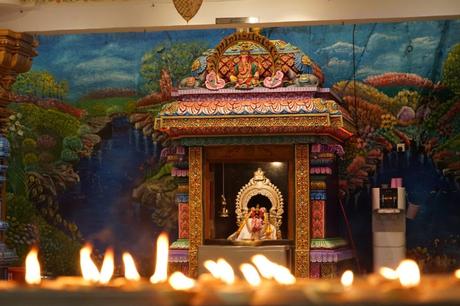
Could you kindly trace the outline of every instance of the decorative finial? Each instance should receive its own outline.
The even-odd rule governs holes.
[[[258,168],[254,173],[254,178],[256,181],[263,180],[265,179],[264,170],[263,172],[261,168]]]

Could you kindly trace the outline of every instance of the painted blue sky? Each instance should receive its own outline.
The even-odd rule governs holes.
[[[38,50],[39,56],[34,59],[33,70],[49,70],[60,80],[68,80],[70,85],[70,98],[75,99],[94,89],[113,87],[131,88],[136,89],[140,81],[139,74],[142,56],[157,44],[166,41],[175,42],[200,41],[212,48],[225,36],[232,33],[233,29],[209,30],[82,34],[45,36],[41,34],[38,38],[40,43]],[[460,19],[450,21],[427,21],[392,23],[360,24],[355,27],[355,43],[356,75],[358,80],[371,75],[387,72],[404,72],[415,73],[438,81],[443,61],[453,44],[460,43]],[[298,46],[323,68],[326,78],[326,85],[330,86],[338,81],[351,79],[353,75],[352,63],[353,53],[353,25],[331,25],[327,26],[316,26],[269,28],[263,30],[263,34],[272,39],[281,39]]]

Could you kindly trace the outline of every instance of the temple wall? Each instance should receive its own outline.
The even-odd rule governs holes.
[[[8,122],[7,136],[12,146],[7,197],[12,207],[8,216],[13,220],[8,242],[22,257],[26,249],[41,237],[41,242],[59,241],[67,251],[54,258],[49,267],[50,272],[75,272],[76,268],[65,258],[76,255],[82,239],[94,242],[101,251],[112,244],[119,251],[128,247],[147,270],[151,259],[151,242],[162,229],[170,233],[172,242],[187,238],[188,191],[186,150],[162,155],[161,149],[175,142],[164,143],[162,136],[154,133],[155,116],[163,103],[171,100],[170,89],[179,85],[182,79],[190,75],[190,66],[203,50],[216,46],[224,36],[234,33],[233,29],[205,30],[45,35],[38,35],[38,54],[29,73],[20,74],[12,88],[15,103],[8,105],[13,117],[5,117]],[[408,200],[419,213],[408,221],[407,234],[408,255],[417,258],[429,272],[452,269],[452,260],[457,258],[460,213],[456,199],[459,188],[459,148],[460,127],[459,86],[460,20],[436,20],[393,23],[265,28],[261,33],[271,39],[280,39],[295,45],[317,63],[325,77],[324,87],[333,89],[357,126],[358,134],[343,145],[344,154],[334,159],[338,180],[331,185],[338,186],[339,196],[331,205],[343,203],[363,267],[371,267],[370,187],[390,182],[392,178],[401,177],[408,192]],[[322,214],[328,214],[328,205],[321,199],[311,199],[310,209],[317,219],[312,238],[327,238],[327,220],[322,220]],[[328,229],[346,237],[343,216],[335,216],[337,227]],[[43,245],[45,254],[60,254],[51,242]],[[313,263],[309,273],[321,274],[333,269],[327,265],[321,270]],[[261,143],[258,137],[248,137],[247,142]],[[180,247],[187,247],[187,242],[182,240]],[[184,254],[177,252],[179,262]]]

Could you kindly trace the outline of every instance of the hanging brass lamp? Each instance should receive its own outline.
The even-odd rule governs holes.
[[[229,216],[227,206],[225,195],[225,172],[224,163],[222,163],[222,189],[221,200],[222,198],[221,206],[219,214],[219,217],[226,218]]]

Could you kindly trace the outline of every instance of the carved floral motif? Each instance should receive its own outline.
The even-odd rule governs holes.
[[[202,161],[203,155],[201,147],[190,147],[189,152],[189,221],[192,225],[189,230],[189,240],[190,244],[189,255],[189,272],[191,277],[197,277],[198,271],[198,248],[203,242],[203,237],[202,228],[203,224],[202,205],[202,182],[203,178],[202,167]]]
[[[179,235],[179,239],[185,239],[189,238],[189,205],[186,203],[181,203],[179,204],[178,205],[178,223],[179,221],[178,227]]]
[[[183,101],[173,102],[169,104],[161,111],[160,116],[190,116],[203,115],[207,116],[216,115],[240,115],[263,114],[316,114],[327,113],[331,115],[341,115],[341,111],[337,103],[332,100],[324,100],[320,98],[300,98],[273,99],[269,98],[246,99],[248,100],[238,99],[233,99],[219,98],[211,100]]]
[[[310,198],[309,189],[310,185],[309,178],[309,145],[295,145],[295,216],[296,220],[295,235],[295,275],[298,277],[309,277],[309,266],[310,260],[309,256],[310,250]]]
[[[312,238],[316,239],[321,238],[325,238],[325,210],[326,202],[323,200],[312,200],[312,221],[311,219],[312,225]]]

